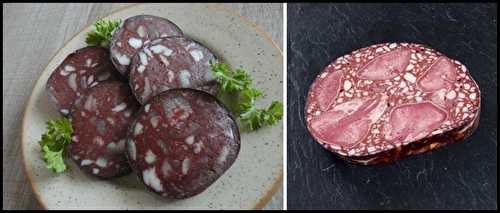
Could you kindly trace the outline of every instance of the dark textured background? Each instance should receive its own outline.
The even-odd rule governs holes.
[[[497,4],[294,4],[288,4],[288,72],[287,76],[288,120],[288,171],[288,209],[497,209],[497,53]],[[380,166],[360,166],[348,164],[324,149],[312,139],[305,126],[304,113],[304,106],[309,86],[322,68],[338,57],[357,49],[377,43],[399,41],[423,43],[465,64],[481,88],[482,96],[481,120],[479,127],[473,135],[464,141],[430,152],[407,158],[390,165]]]

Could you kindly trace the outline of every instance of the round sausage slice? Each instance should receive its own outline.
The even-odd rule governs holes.
[[[47,92],[51,100],[56,104],[58,111],[64,115],[68,115],[73,102],[87,89],[95,86],[104,81],[114,79],[120,79],[121,76],[117,75],[109,59],[109,53],[105,48],[97,47],[85,47],[74,52],[68,55],[63,61],[52,73],[47,82],[46,87]]]
[[[114,31],[110,44],[111,58],[113,64],[116,68],[123,76],[128,77],[128,69],[132,58],[142,46],[157,38],[171,36],[182,36],[183,34],[180,28],[168,19],[150,15],[139,15],[137,16],[130,17],[123,21],[121,26]]]
[[[109,81],[101,84],[86,91],[75,103],[71,111],[71,120],[73,129],[72,142],[69,148],[71,157],[83,171],[102,178],[109,178],[124,175],[131,172],[125,156],[125,144],[128,126],[132,122],[134,114],[140,106],[133,97],[127,84],[115,81]]]
[[[209,61],[216,63],[217,60],[215,56],[210,50],[194,40],[184,37],[169,37],[155,40],[146,45],[132,60],[132,64],[130,68],[130,79],[129,83],[132,90],[137,99],[141,104],[146,102],[152,97],[166,90],[177,88],[191,88],[203,90],[214,95],[217,89],[217,82],[211,77],[211,69]]]
[[[154,97],[151,101],[141,107],[134,122],[129,129],[127,144],[127,156],[132,167],[148,189],[164,197],[179,199],[190,197],[201,193],[217,180],[234,162],[239,152],[240,146],[240,137],[236,122],[228,110],[213,96],[202,91],[191,89],[173,89]]]
[[[425,152],[459,141],[470,135],[478,127],[480,110],[480,89],[464,64],[424,45],[408,43],[384,43],[356,50],[339,58],[325,68],[318,76],[311,86],[307,100],[305,115],[309,132],[321,145],[349,161],[364,164],[388,163],[403,157]]]

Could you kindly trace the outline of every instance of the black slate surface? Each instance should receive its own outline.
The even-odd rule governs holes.
[[[339,4],[290,4],[288,6],[288,72],[287,76],[288,120],[287,132],[288,137],[287,186],[288,209],[497,209],[497,32],[497,4]],[[305,126],[304,111],[305,100],[310,85],[318,73],[327,65],[336,58],[357,49],[378,43],[399,41],[423,43],[465,64],[481,88],[482,109],[479,127],[473,135],[464,141],[430,152],[407,158],[390,165],[380,166],[361,166],[349,164],[324,149],[312,139]]]

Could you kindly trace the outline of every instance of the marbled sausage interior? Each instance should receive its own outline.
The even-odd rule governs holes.
[[[423,45],[408,43],[386,43],[363,48],[338,58],[321,72],[311,86],[307,100],[305,115],[308,129],[317,142],[345,159],[358,163],[369,164],[392,161],[402,157],[430,150],[447,143],[452,143],[462,139],[476,128],[479,120],[480,104],[480,90],[464,65],[458,61],[449,58],[441,53]]]

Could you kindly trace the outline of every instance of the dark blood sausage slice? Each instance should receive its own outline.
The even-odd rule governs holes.
[[[469,136],[478,127],[480,108],[480,89],[463,64],[423,45],[407,43],[386,43],[363,48],[341,57],[326,67],[310,87],[305,110],[307,127],[312,136],[324,147],[348,161],[364,164],[388,163],[403,157],[425,152],[442,146],[460,141]]]
[[[179,199],[190,197],[202,192],[218,179],[234,162],[239,152],[240,146],[240,137],[236,122],[228,110],[213,96],[203,91],[191,89],[173,89],[152,98],[151,101],[141,107],[134,122],[129,128],[127,144],[127,156],[132,167],[148,189],[164,197]]]
[[[69,149],[72,159],[86,172],[104,178],[116,177],[130,173],[131,169],[128,164],[125,155],[126,138],[128,126],[132,122],[134,114],[140,107],[131,93],[128,84],[116,81],[101,83],[101,84],[86,91],[75,103],[71,111],[72,125],[73,129],[72,142]]]
[[[110,45],[111,57],[113,64],[120,73],[128,78],[129,69],[128,69],[132,58],[142,46],[157,38],[171,36],[182,36],[183,34],[180,28],[172,22],[164,18],[148,15],[138,15],[126,19],[119,28],[114,31],[113,34]]]
[[[210,50],[194,40],[184,37],[169,37],[155,40],[144,46],[144,48],[136,54],[132,60],[132,64],[130,68],[130,79],[129,83],[135,96],[140,103],[145,103],[152,97],[160,93],[169,89],[180,88],[190,88],[202,90],[215,95],[217,88],[217,82],[212,77],[209,61],[216,63],[217,60],[215,56]]]
[[[98,47],[85,47],[74,52],[68,55],[58,67],[53,71],[46,84],[46,89],[50,98],[56,105],[59,111],[64,115],[68,115],[73,102],[88,88],[96,86],[100,82],[113,79],[119,79],[121,78],[114,69],[109,59],[109,54],[106,49]]]

